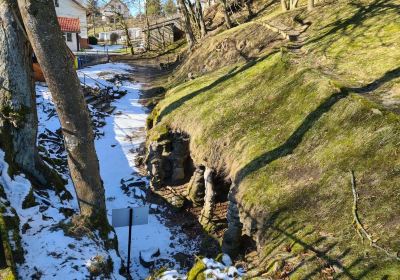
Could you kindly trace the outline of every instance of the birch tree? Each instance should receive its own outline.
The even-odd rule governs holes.
[[[57,19],[53,0],[17,0],[27,33],[52,95],[61,124],[64,137],[65,146],[68,154],[68,163],[71,177],[75,187],[82,216],[86,218],[90,225],[95,226],[102,231],[108,227],[106,215],[104,190],[99,170],[99,165],[94,145],[94,138],[91,123],[84,99],[82,89],[62,35]]]

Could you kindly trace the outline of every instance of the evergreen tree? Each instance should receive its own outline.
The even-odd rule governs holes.
[[[150,16],[157,16],[162,14],[162,8],[160,0],[147,0],[146,3],[147,15]]]
[[[176,14],[177,10],[177,8],[175,2],[172,0],[166,0],[166,1],[163,6],[163,10],[166,16],[167,15],[171,15]]]

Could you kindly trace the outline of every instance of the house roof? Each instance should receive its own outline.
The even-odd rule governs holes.
[[[79,18],[58,17],[57,17],[59,24],[61,28],[61,31],[66,32],[80,33],[80,23]]]
[[[112,0],[108,0],[110,1],[106,2],[102,9],[104,9],[112,2],[114,1]],[[127,5],[123,1],[117,0],[116,1],[123,5],[128,9],[129,9]]]

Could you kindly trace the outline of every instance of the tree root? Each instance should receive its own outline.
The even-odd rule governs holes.
[[[367,238],[371,246],[386,254],[389,257],[400,261],[400,257],[394,252],[392,252],[382,247],[377,244],[377,239],[374,240],[371,236],[365,229],[360,220],[358,216],[357,209],[358,193],[357,195],[356,188],[356,182],[354,172],[353,170],[350,171],[351,175],[351,182],[353,197],[353,205],[352,209],[353,215],[353,224],[356,230],[362,241],[363,243],[364,237]]]

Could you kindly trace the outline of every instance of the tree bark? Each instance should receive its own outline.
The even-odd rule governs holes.
[[[187,42],[190,50],[192,50],[195,44],[195,38],[193,34],[192,28],[190,23],[190,19],[184,0],[176,0],[178,1],[178,5],[181,15],[182,19],[184,23],[184,29],[186,37]]]
[[[184,0],[184,2],[186,6],[187,11],[188,11],[192,22],[196,28],[195,29],[196,33],[200,32],[200,24],[198,20],[198,18],[194,10],[193,4],[189,1]]]
[[[196,0],[196,11],[198,20],[200,27],[201,38],[205,37],[207,33],[207,32],[203,16],[203,12],[200,0]]]
[[[151,47],[151,41],[150,43],[151,38],[149,17],[148,13],[147,2],[146,0],[145,5],[146,5],[145,10],[146,30],[147,28],[146,35],[146,50],[149,51],[150,51]]]
[[[9,170],[11,175],[20,170],[27,175],[35,187],[49,187],[52,185],[56,188],[57,192],[64,190],[63,183],[60,177],[46,165],[39,156],[36,144],[38,126],[35,95],[35,89],[33,81],[32,64],[31,57],[32,53],[30,45],[25,35],[18,10],[17,4],[11,0],[0,1],[0,147],[6,152],[6,159],[10,166]]]
[[[223,8],[224,17],[226,26],[228,29],[232,28],[232,23],[230,19],[230,17],[228,13],[227,6],[227,0],[220,0],[221,4],[222,4]]]
[[[288,6],[286,0],[281,0],[281,4],[282,10],[285,11],[283,12],[288,11]]]
[[[248,12],[248,19],[250,19],[254,17],[254,12],[252,10],[252,0],[245,0],[245,4]]]
[[[68,154],[68,163],[72,180],[74,184],[77,195],[81,213],[91,224],[101,230],[108,228],[106,213],[104,190],[100,176],[98,159],[95,151],[92,127],[87,108],[84,100],[81,86],[62,35],[57,19],[53,1],[33,0],[17,0],[26,30],[52,95],[61,124],[64,137],[65,146]]]
[[[313,0],[308,0],[308,9],[309,11],[313,10],[313,9],[315,5],[315,1]]]
[[[128,26],[122,14],[118,14],[119,20],[119,22],[121,26],[125,33],[128,49],[129,48],[132,56],[134,53],[134,48],[131,41],[129,30]]]
[[[92,35],[96,36],[96,29],[95,20],[95,16],[93,13],[92,17],[93,31],[94,34]]]
[[[290,0],[290,10],[292,10],[296,8],[297,8],[298,2],[298,0]]]

